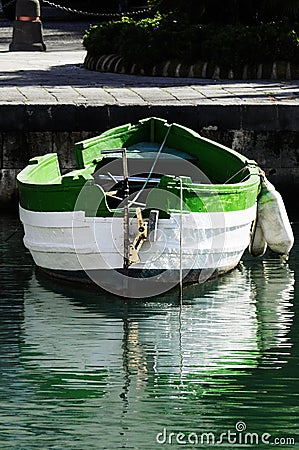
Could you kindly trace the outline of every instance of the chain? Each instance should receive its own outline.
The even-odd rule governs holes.
[[[45,3],[51,6],[65,11],[82,15],[90,16],[103,17],[118,17],[136,15],[141,14],[147,12],[151,9],[150,7],[142,9],[142,10],[127,12],[121,13],[103,13],[89,12],[75,9],[56,4],[48,0],[43,0],[43,3]],[[17,0],[12,0],[9,4],[13,2]]]
[[[54,3],[48,0],[43,0],[43,3],[45,3],[51,6],[65,11],[82,15],[92,16],[103,17],[116,17],[129,16],[141,14],[149,11],[151,8],[150,6],[141,10],[128,12],[120,13],[102,13],[90,12],[74,9],[57,4]],[[4,9],[8,7],[14,3],[18,0],[11,0],[11,1],[5,4]]]
[[[11,1],[4,5],[2,5],[3,10],[4,9],[8,7],[17,1],[15,0],[11,0]]]

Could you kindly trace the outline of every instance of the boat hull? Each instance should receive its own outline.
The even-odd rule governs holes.
[[[244,251],[249,246],[251,226],[256,214],[256,204],[252,207],[239,211],[205,213],[171,214],[169,219],[160,219],[158,223],[157,238],[155,242],[147,241],[140,250],[140,262],[129,267],[128,276],[134,278],[142,278],[155,277],[155,281],[177,283],[181,270],[185,282],[199,281],[203,274],[205,279],[231,270],[238,264]],[[87,217],[83,211],[69,212],[33,212],[20,207],[20,217],[25,229],[24,244],[29,250],[37,266],[56,276],[85,281],[90,280],[107,279],[107,273],[111,274],[111,269],[121,275],[123,267],[123,219],[118,217]],[[137,232],[136,217],[130,220],[131,239]]]
[[[61,172],[57,154],[49,154],[32,158],[27,166],[17,175],[20,203],[20,215],[25,231],[24,243],[31,253],[37,266],[55,274],[79,279],[88,277],[98,285],[118,293],[118,287],[123,285],[123,291],[134,297],[157,295],[181,281],[205,281],[216,274],[221,274],[236,267],[249,243],[252,223],[256,216],[257,200],[260,189],[260,172],[257,164],[231,149],[203,137],[194,131],[175,123],[169,124],[163,119],[152,117],[139,121],[136,125],[127,124],[108,130],[100,135],[75,144],[76,168],[64,174]],[[167,286],[161,290],[155,288],[157,284]]]

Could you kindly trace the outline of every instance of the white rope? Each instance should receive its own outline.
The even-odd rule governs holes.
[[[247,165],[243,167],[240,170],[234,174],[223,183],[224,184],[226,184],[234,178],[240,173],[241,173],[247,169]]]
[[[150,171],[142,188],[141,189],[130,203],[129,206],[137,200],[146,187],[147,184],[150,179],[162,150],[165,145],[167,139],[171,129],[172,125],[171,123],[166,133],[162,143],[156,155],[156,157],[154,161]]]
[[[179,288],[180,304],[182,307],[183,299],[183,280],[182,259],[182,255],[183,235],[183,186],[182,179],[181,177],[179,178],[180,182],[180,222],[179,243],[180,250],[179,257]]]

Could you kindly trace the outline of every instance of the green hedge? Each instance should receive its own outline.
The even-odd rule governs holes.
[[[150,66],[169,60],[175,60],[188,64],[193,64],[199,61],[212,62],[222,67],[233,68],[246,64],[272,63],[276,61],[288,61],[295,64],[299,64],[299,40],[296,27],[281,23],[263,24],[251,26],[239,25],[228,25],[222,26],[208,25],[184,25],[158,14],[155,18],[136,21],[128,18],[91,27],[86,33],[83,39],[84,46],[91,56],[96,57],[106,54],[118,54],[129,64],[136,63],[145,69]]]

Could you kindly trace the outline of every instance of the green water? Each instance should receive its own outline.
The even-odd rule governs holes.
[[[269,253],[264,260],[255,260],[246,254],[241,266],[226,276],[199,286],[185,287],[182,309],[178,304],[178,291],[174,290],[154,300],[125,301],[96,290],[87,291],[55,282],[36,272],[31,257],[22,245],[22,229],[17,229],[18,217],[1,217],[0,320],[0,449],[24,450],[39,449],[69,450],[190,448],[240,448],[247,442],[247,448],[294,448],[299,446],[298,357],[299,336],[298,309],[299,291],[296,280],[299,272],[298,245],[293,249],[289,262],[285,264]],[[299,239],[299,224],[294,224],[294,231]]]

